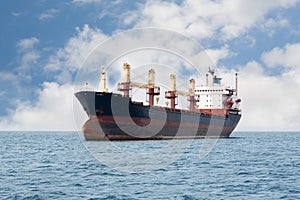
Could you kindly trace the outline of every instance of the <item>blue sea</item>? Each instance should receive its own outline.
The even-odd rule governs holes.
[[[246,199],[300,199],[300,133],[278,132],[235,132],[230,139],[210,140],[202,140],[148,141],[84,142],[77,132],[0,132],[0,199],[117,199]],[[216,143],[206,156],[201,156],[201,148],[205,142]],[[108,146],[108,144],[121,151],[131,156],[124,156]],[[168,148],[171,141],[173,146]]]

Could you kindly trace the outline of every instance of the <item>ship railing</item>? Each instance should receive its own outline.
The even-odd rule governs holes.
[[[88,91],[95,91],[95,89],[91,87],[81,87],[79,88],[74,88],[74,92]]]

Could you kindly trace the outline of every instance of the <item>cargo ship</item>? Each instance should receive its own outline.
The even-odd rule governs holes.
[[[197,87],[194,79],[190,79],[188,91],[181,91],[176,89],[176,74],[170,74],[170,89],[164,92],[164,97],[166,101],[164,106],[158,105],[159,96],[161,92],[159,86],[155,85],[155,70],[151,68],[148,72],[148,83],[137,83],[130,80],[130,65],[124,62],[123,69],[123,82],[118,83],[118,93],[109,92],[106,86],[106,73],[104,68],[101,73],[101,91],[95,91],[85,90],[74,93],[88,116],[88,119],[85,123],[82,128],[83,133],[86,140],[143,140],[176,139],[219,138],[228,138],[237,125],[241,117],[241,113],[240,104],[241,100],[238,96],[238,76],[236,72],[235,77],[235,88],[228,87],[221,83],[222,78],[216,76],[214,69],[209,69],[206,75],[206,83]],[[134,87],[145,89],[147,96],[146,103],[142,101],[137,102],[132,100],[131,91]],[[188,109],[181,109],[177,108],[178,100],[178,95],[186,96],[189,103]]]

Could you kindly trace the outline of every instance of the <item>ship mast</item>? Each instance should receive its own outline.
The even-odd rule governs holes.
[[[106,87],[106,72],[104,68],[103,67],[101,74],[101,91],[104,92],[108,92],[108,89]]]
[[[155,95],[159,95],[160,93],[160,88],[156,86],[155,85],[155,71],[154,69],[150,69],[148,72],[148,85],[146,85],[147,89],[147,93],[149,96],[149,105],[152,106],[154,105],[154,97]]]
[[[176,76],[174,74],[170,74],[170,90],[165,92],[165,97],[166,99],[170,99],[170,107],[171,109],[175,109],[175,105],[178,105],[175,102],[175,101],[177,97],[176,90]]]
[[[189,92],[188,96],[189,94],[189,99],[188,99],[190,103],[189,102],[189,107],[190,111],[194,111],[195,110],[195,106],[197,101],[195,98],[195,81],[194,79],[190,79],[190,87]]]
[[[119,91],[123,91],[124,93],[124,97],[130,98],[129,97],[129,91],[131,90],[130,77],[130,65],[128,63],[124,63],[123,66],[123,82],[119,83],[118,84],[118,89]]]

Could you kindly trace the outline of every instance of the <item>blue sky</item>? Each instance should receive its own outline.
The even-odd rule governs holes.
[[[191,38],[208,50],[210,56],[223,73],[225,77],[234,71],[240,72],[241,91],[243,118],[238,130],[300,130],[300,96],[297,92],[300,88],[300,21],[299,16],[300,2],[296,0],[257,1],[243,0],[211,1],[207,0],[195,1],[135,1],[71,0],[62,1],[56,0],[25,1],[7,0],[2,0],[0,10],[1,29],[0,46],[0,130],[72,130],[74,126],[73,121],[73,86],[78,68],[90,50],[96,45],[116,33],[136,28],[155,27],[172,30]],[[65,112],[61,113],[64,108]]]

